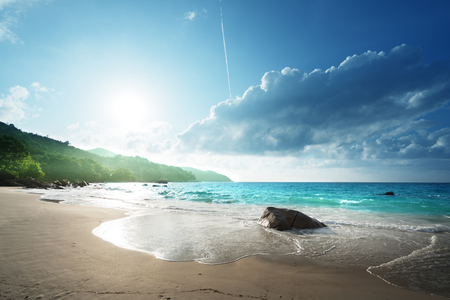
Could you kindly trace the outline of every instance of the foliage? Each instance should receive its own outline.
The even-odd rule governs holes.
[[[133,178],[133,181],[150,182],[154,182],[166,177],[170,181],[195,181],[195,176],[191,173],[177,167],[154,163],[144,158],[138,156],[133,157],[118,155],[114,157],[103,157],[74,147],[67,141],[64,142],[30,133],[24,132],[11,125],[0,122],[0,136],[9,135],[21,140],[29,150],[32,159],[39,163],[45,175],[43,179],[49,181],[64,179],[72,181],[78,180],[82,180],[90,182],[101,182],[110,181],[117,177],[111,176],[120,168],[126,169],[129,171],[118,171],[117,176],[122,178],[121,176],[129,181]],[[30,170],[32,173],[33,166]]]
[[[30,155],[28,148],[18,139],[8,135],[3,135],[5,136],[0,137],[0,162],[2,167],[7,168],[11,167],[11,166],[16,164],[25,159]]]
[[[207,170],[209,171],[204,171],[197,169],[189,167],[182,167],[183,170],[188,171],[195,175],[197,181],[221,182],[232,182],[232,180],[226,176],[221,174],[219,174],[213,171]]]
[[[105,167],[91,159],[86,158],[80,159],[68,156],[47,154],[42,156],[37,156],[36,159],[41,163],[43,170],[46,174],[44,180],[52,181],[61,179],[65,179],[71,181],[101,182],[108,178],[111,172]]]
[[[30,155],[29,149],[25,146],[23,142],[16,138],[12,136],[8,135],[0,136],[0,171],[8,173],[14,175],[15,177],[26,178],[32,177],[37,178],[43,177],[44,175],[38,162],[33,161]]]
[[[117,154],[111,151],[101,148],[97,148],[89,150],[86,151],[100,156],[107,157],[113,157],[117,155]]]
[[[31,157],[29,157],[23,161],[19,170],[19,178],[39,178],[44,176],[45,175],[41,168],[40,164],[39,163],[32,160]]]
[[[191,181],[195,180],[195,176],[191,173],[185,171],[178,167],[170,166],[151,162],[144,158],[137,156],[133,157],[118,155],[114,157],[101,157],[99,160],[103,165],[113,170],[120,168],[126,168],[133,172],[137,181],[146,182],[155,182],[163,178],[167,178],[168,180],[173,182],[178,181]]]
[[[115,182],[129,182],[136,181],[136,176],[129,170],[124,168],[120,168],[116,170],[111,174],[111,178],[110,181]]]

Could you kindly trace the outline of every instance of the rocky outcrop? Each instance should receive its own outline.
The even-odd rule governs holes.
[[[66,187],[70,186],[70,182],[66,180],[62,179],[63,180],[56,180],[52,182],[55,186],[62,187]]]
[[[21,187],[39,189],[62,189],[71,185],[70,181],[62,180],[57,180],[53,182],[47,182],[30,178],[25,179],[21,178],[12,179],[6,178],[0,178],[0,186]],[[72,187],[83,187],[89,185],[89,183],[82,181],[75,181],[72,185]]]
[[[390,191],[383,194],[384,195],[395,195],[394,192]]]
[[[32,179],[33,178],[25,179],[20,178],[18,179],[13,179],[15,180],[7,179],[3,180],[3,185],[6,186],[13,186],[31,188],[43,188],[43,189],[52,187],[52,184],[43,181]]]
[[[75,181],[72,185],[72,187],[84,187],[90,184],[85,181]]]
[[[290,230],[294,228],[299,229],[310,229],[327,227],[325,224],[298,211],[294,210],[279,208],[271,207],[267,207],[260,218],[258,224],[264,227],[276,229],[281,231],[286,230]]]
[[[161,179],[156,182],[156,183],[163,184],[168,184],[168,179],[166,178],[161,178]]]

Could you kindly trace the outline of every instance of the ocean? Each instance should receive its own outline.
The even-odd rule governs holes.
[[[413,290],[450,297],[450,183],[221,183],[206,182],[202,183],[170,183],[166,185],[150,183],[115,183],[93,184],[86,187],[44,191],[41,199],[47,201],[62,200],[61,204],[95,206],[126,210],[129,217],[104,223],[93,231],[95,235],[120,247],[147,252],[162,260],[175,261],[194,261],[205,264],[218,264],[229,263],[250,255],[296,255],[333,262],[364,266],[367,271],[389,283]],[[261,227],[256,223],[267,206],[298,210],[326,224],[326,229],[278,231]],[[394,196],[382,195],[389,191],[394,192]]]

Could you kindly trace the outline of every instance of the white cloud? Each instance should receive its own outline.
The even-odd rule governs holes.
[[[13,25],[17,23],[17,20],[20,13],[20,9],[13,8],[13,9],[4,10],[4,8],[10,6],[14,3],[18,3],[20,1],[12,0],[0,0],[0,42],[4,41],[8,41],[14,44],[19,43],[23,43],[21,39],[10,29]]]
[[[18,1],[16,0],[0,0],[0,10],[4,10],[2,9],[7,5]]]
[[[196,12],[194,11],[188,11],[190,12],[186,12],[184,15],[184,18],[191,21],[195,18],[196,14]]]
[[[23,14],[26,9],[30,7],[35,3],[42,2],[47,2],[42,0],[0,0],[0,42],[7,41],[13,44],[24,43],[11,29],[18,21],[21,14]],[[48,0],[46,1],[52,1]]]
[[[77,124],[71,124],[66,127],[66,130],[73,131],[71,130],[75,130],[79,128],[79,122],[75,123]]]
[[[271,71],[264,75],[259,86],[250,87],[242,97],[222,102],[212,107],[209,117],[193,124],[179,136],[179,150],[226,154],[313,157],[320,159],[335,159],[422,158],[448,158],[447,150],[433,151],[432,146],[444,144],[444,138],[438,144],[441,135],[429,131],[436,123],[425,119],[428,113],[441,109],[450,102],[450,68],[447,62],[423,63],[421,49],[401,44],[388,53],[368,51],[360,55],[349,56],[337,67],[331,67],[325,71],[317,69],[310,73],[285,67],[281,72]]]
[[[205,15],[207,14],[207,10],[206,9],[202,9],[199,14],[198,11],[190,11],[185,13],[184,15],[184,19],[191,21],[192,21],[199,15]]]
[[[150,152],[155,153],[166,151],[172,146],[172,142],[162,138],[172,130],[172,125],[166,122],[155,121],[144,126],[128,129],[123,127],[119,128],[113,128],[96,121],[90,121],[82,125],[78,123],[66,126],[67,134],[65,138],[70,140],[72,144],[84,149],[103,147],[118,153],[135,155],[138,153],[145,154]]]
[[[12,17],[4,17],[0,22],[0,42],[4,41],[8,41],[14,44],[19,43],[23,43],[21,39],[13,32],[9,29],[16,21],[16,19]]]
[[[34,95],[36,100],[42,100],[43,98],[42,94],[45,94],[53,96],[55,94],[55,89],[46,87],[41,85],[39,82],[34,82],[31,84],[31,88],[34,90],[35,94]],[[62,93],[56,93],[56,94],[60,95]]]
[[[168,150],[173,146],[173,142],[169,140],[166,139],[159,142],[153,143],[148,143],[148,144],[145,150],[148,153],[159,153],[164,152]]]
[[[24,87],[18,85],[10,88],[9,93],[6,97],[0,99],[0,120],[3,122],[11,123],[19,120],[25,117],[25,110],[27,106],[25,102],[29,95],[28,90]]]
[[[31,85],[31,86],[34,90],[36,92],[48,92],[48,89],[46,87],[42,86],[41,86],[39,82],[33,82]]]

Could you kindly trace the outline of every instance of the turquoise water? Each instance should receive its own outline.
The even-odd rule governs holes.
[[[182,183],[175,183],[157,193],[168,199],[173,199],[219,203],[229,203],[280,206],[299,206],[332,207],[364,211],[395,213],[406,213],[410,214],[444,216],[450,219],[450,184],[440,183],[192,183],[188,184]],[[382,194],[389,191],[395,191],[395,195],[390,197]]]
[[[171,183],[164,185],[149,183],[110,183],[89,186],[85,188],[46,191],[42,198],[49,200],[63,200],[63,204],[99,206],[127,210],[130,217],[105,223],[94,230],[94,234],[120,247],[151,253],[160,259],[174,261],[195,261],[206,264],[228,263],[250,255],[268,255],[275,254],[298,255],[322,260],[366,266],[369,272],[391,283],[411,289],[450,297],[450,184],[444,183]],[[267,206],[296,209],[325,223],[327,228],[316,230],[295,230],[280,232],[257,225],[258,219]],[[389,191],[395,192],[394,196],[381,195]]]

